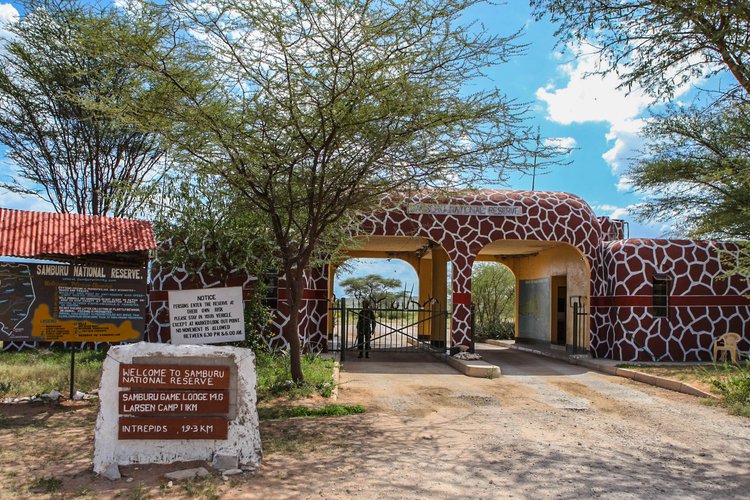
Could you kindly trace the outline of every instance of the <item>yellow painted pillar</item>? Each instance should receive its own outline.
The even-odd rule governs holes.
[[[419,294],[418,301],[422,306],[432,297],[433,259],[429,258],[422,258],[419,262],[418,274],[419,286]],[[419,312],[419,322],[418,335],[420,339],[429,340],[431,332],[431,321],[429,321],[429,314],[426,312]]]

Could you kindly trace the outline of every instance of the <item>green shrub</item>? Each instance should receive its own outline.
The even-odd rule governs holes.
[[[259,420],[267,420],[293,418],[312,417],[343,416],[364,413],[366,409],[360,405],[329,404],[321,407],[305,407],[301,406],[289,407],[264,407],[258,408]]]
[[[259,399],[277,396],[285,396],[291,399],[310,396],[316,392],[324,397],[330,397],[335,386],[333,378],[333,359],[325,360],[316,354],[305,354],[302,358],[302,369],[305,380],[303,384],[296,384],[292,381],[290,373],[290,361],[288,351],[281,351],[273,353],[260,351],[256,353],[257,380],[257,390]]]
[[[750,417],[750,365],[745,365],[735,374],[711,381],[723,399],[722,404],[727,407],[732,414]]]

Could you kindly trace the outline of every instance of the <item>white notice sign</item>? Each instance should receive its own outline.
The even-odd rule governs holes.
[[[169,306],[172,344],[206,344],[237,341],[245,340],[244,314],[241,287],[200,289],[169,292]]]

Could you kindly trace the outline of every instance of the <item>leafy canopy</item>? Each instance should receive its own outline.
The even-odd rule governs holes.
[[[520,50],[515,32],[502,37],[462,20],[477,0],[386,0],[256,1],[224,0],[208,3],[172,0],[161,6],[147,6],[145,12],[160,12],[151,23],[171,32],[174,43],[155,50],[149,47],[122,55],[136,60],[139,67],[169,81],[182,102],[167,111],[158,107],[159,123],[183,163],[193,165],[198,173],[220,177],[248,206],[267,216],[287,291],[290,313],[285,336],[290,346],[293,379],[302,380],[299,358],[298,316],[305,284],[305,269],[328,262],[332,253],[346,244],[359,222],[358,213],[375,209],[384,194],[434,187],[447,188],[507,177],[509,171],[526,170],[561,153],[559,148],[536,149],[535,133],[524,121],[526,108],[503,95],[499,89],[477,90],[471,86],[487,67],[504,62]]]
[[[136,109],[164,102],[158,83],[139,72],[114,52],[102,36],[117,40],[122,51],[132,47],[157,46],[160,38],[150,23],[126,16],[113,7],[98,7],[76,0],[27,0],[22,3],[25,13],[20,20],[6,27],[7,38],[0,42],[0,142],[8,148],[7,155],[16,168],[16,178],[2,187],[9,190],[38,196],[51,203],[57,212],[123,216],[131,215],[138,210],[152,180],[158,176],[165,158],[165,149],[156,133],[144,132],[139,124],[115,109]]]
[[[629,173],[635,185],[649,194],[648,198],[639,208],[640,217],[650,220],[676,220],[678,232],[696,237],[716,237],[750,239],[750,102],[726,102],[707,109],[674,107],[656,117],[644,130],[648,141],[644,157],[634,163]]]
[[[348,296],[361,300],[368,300],[376,304],[393,296],[393,292],[400,288],[402,284],[400,280],[393,278],[388,278],[375,274],[370,274],[363,277],[351,277],[341,281],[341,285]]]
[[[546,16],[559,25],[556,34],[564,44],[590,43],[602,56],[602,72],[614,71],[622,78],[624,87],[631,89],[636,83],[653,96],[670,98],[674,93],[675,89],[692,80],[727,70],[734,76],[739,91],[750,93],[750,4],[745,0],[530,0],[531,4],[538,19]]]

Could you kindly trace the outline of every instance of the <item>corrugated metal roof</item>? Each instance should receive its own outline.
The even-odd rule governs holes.
[[[0,256],[20,257],[59,256],[77,256],[107,254],[117,254],[144,251],[155,248],[156,243],[151,223],[146,221],[74,214],[63,214],[25,211],[0,208]]]

